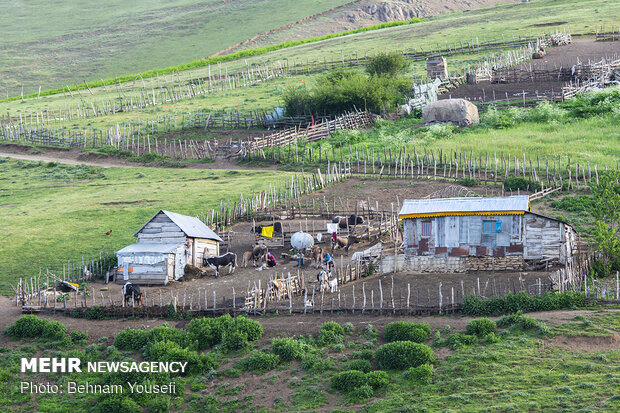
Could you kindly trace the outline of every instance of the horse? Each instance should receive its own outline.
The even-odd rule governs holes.
[[[230,252],[223,255],[215,257],[203,258],[203,266],[209,266],[215,269],[215,278],[219,277],[219,268],[230,265],[228,274],[233,273],[237,264],[237,254]]]
[[[133,298],[133,304],[138,304],[138,305],[142,304],[142,299],[143,297],[141,292],[139,286],[130,282],[128,282],[123,285],[122,289],[124,297],[124,301],[126,306],[130,303]]]
[[[335,244],[332,240],[332,247],[331,251],[333,256],[334,249],[340,249],[344,248],[347,256],[348,256],[348,251],[351,246],[352,245],[360,242],[359,238],[353,235],[350,235],[346,238],[338,237],[337,236]]]

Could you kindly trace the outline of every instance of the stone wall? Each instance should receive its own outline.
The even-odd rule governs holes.
[[[458,273],[482,271],[518,271],[523,270],[524,266],[523,256],[488,257],[490,256],[478,257],[442,257],[420,256],[410,256],[398,255],[397,270],[416,273]],[[390,273],[394,271],[394,257],[388,255],[380,261],[379,273]]]

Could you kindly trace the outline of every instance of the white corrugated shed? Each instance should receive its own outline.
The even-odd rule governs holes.
[[[478,198],[472,197],[424,199],[405,200],[399,214],[399,218],[406,218],[411,216],[418,217],[416,216],[443,214],[448,215],[452,213],[457,214],[474,214],[484,212],[494,212],[498,213],[516,211],[520,211],[525,212],[530,210],[529,195],[518,195],[520,196]]]
[[[184,232],[187,237],[207,239],[215,240],[219,242],[223,242],[221,238],[212,230],[196,217],[192,217],[164,210],[160,210],[139,229],[133,236],[137,236],[144,227],[160,213],[164,214],[171,220]]]
[[[185,244],[171,244],[159,243],[139,242],[125,247],[118,251],[117,254],[124,255],[134,254],[139,253],[149,253],[158,254],[175,252],[177,248]]]

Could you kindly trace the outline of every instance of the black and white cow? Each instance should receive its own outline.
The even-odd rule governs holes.
[[[231,265],[228,273],[234,273],[235,268],[237,264],[237,254],[230,252],[223,255],[215,257],[203,258],[203,266],[209,266],[215,269],[215,274],[216,278],[219,277],[219,268],[226,266]]]
[[[354,215],[356,214],[352,214],[348,217],[344,216],[334,216],[332,219],[332,223],[335,223],[339,225],[339,228],[344,229],[348,227],[346,226],[352,226],[362,224],[364,223],[364,218],[360,216]]]
[[[126,307],[131,301],[133,297],[133,303],[138,304],[138,305],[142,303],[142,294],[138,285],[134,284],[130,282],[128,282],[123,285],[122,289],[125,303]]]

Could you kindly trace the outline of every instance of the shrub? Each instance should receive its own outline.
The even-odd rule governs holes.
[[[372,324],[368,324],[364,329],[363,333],[361,334],[365,337],[369,339],[375,339],[378,337],[378,333],[376,329],[374,328]]]
[[[589,214],[590,210],[594,207],[594,198],[587,196],[566,196],[560,200],[556,200],[551,202],[550,206],[556,209],[571,212],[584,212]]]
[[[415,367],[410,367],[402,376],[407,380],[419,384],[428,384],[431,382],[433,371],[433,366],[429,364],[425,364]]]
[[[520,177],[510,176],[505,179],[504,184],[504,189],[507,191],[515,191],[519,190],[535,192],[541,189],[540,183],[532,181],[532,180]]]
[[[346,335],[350,335],[353,334],[354,330],[354,327],[352,323],[350,322],[345,322],[342,326],[344,331]]]
[[[47,321],[38,317],[35,315],[25,315],[16,320],[14,323],[5,329],[5,334],[6,334],[13,338],[32,338],[39,337],[42,335]]]
[[[150,399],[146,404],[149,413],[166,413],[171,410],[172,404],[169,396],[161,396],[161,395]]]
[[[239,316],[234,319],[234,324],[229,328],[233,328],[240,332],[244,333],[246,336],[248,341],[254,341],[259,340],[262,336],[264,331],[262,325],[258,322],[250,319],[244,316]]]
[[[347,370],[354,370],[361,371],[365,373],[369,373],[372,369],[372,364],[370,361],[362,359],[358,359],[353,361],[347,366]]]
[[[384,371],[379,370],[377,371],[373,371],[366,374],[367,381],[370,386],[375,390],[386,387],[390,381],[388,374]]]
[[[467,187],[472,187],[477,185],[477,180],[473,178],[463,177],[465,178],[461,178],[456,182],[460,185]]]
[[[373,388],[369,384],[365,384],[358,387],[348,392],[347,397],[347,401],[352,404],[364,402],[366,400],[374,396]]]
[[[85,342],[88,338],[89,335],[88,332],[74,331],[73,330],[70,334],[71,339],[74,343],[79,342]]]
[[[114,346],[120,350],[137,351],[141,350],[146,344],[148,340],[148,332],[141,330],[131,329],[127,329],[119,332],[116,336],[114,340]]]
[[[406,71],[409,66],[409,62],[404,58],[402,54],[394,52],[389,53],[381,52],[370,59],[366,66],[366,71],[371,75],[381,76],[385,75],[390,76],[395,76]]]
[[[382,369],[404,369],[410,367],[416,367],[420,365],[434,361],[434,355],[432,349],[426,345],[407,341],[398,341],[386,344],[379,347],[376,352],[376,358],[378,366]]]
[[[331,380],[331,386],[335,389],[340,391],[346,393],[355,389],[361,386],[369,384],[366,375],[366,374],[360,371],[352,370],[336,373]]]
[[[486,344],[494,344],[499,342],[502,340],[498,337],[497,337],[495,333],[487,333],[483,338],[483,342]]]
[[[479,319],[473,320],[467,324],[466,328],[466,332],[471,335],[475,335],[479,337],[482,337],[490,333],[495,333],[497,330],[497,326],[495,322],[487,318],[481,318]]]
[[[331,321],[323,324],[320,329],[318,339],[317,341],[320,346],[325,346],[335,344],[341,344],[344,340],[344,329],[336,322]]]
[[[146,346],[144,354],[145,359],[152,361],[171,362],[188,362],[184,372],[185,375],[203,373],[215,368],[217,364],[213,355],[207,353],[199,355],[196,351],[190,350],[186,348],[182,348],[178,343],[170,341],[157,341]]]
[[[362,350],[352,353],[352,357],[356,359],[363,359],[372,362],[374,358],[374,351],[369,349],[364,349],[366,350]]]
[[[222,339],[222,347],[229,351],[238,351],[243,350],[247,348],[249,344],[247,338],[247,336],[244,332],[232,329],[225,332]]]
[[[329,358],[324,360],[320,355],[312,353],[302,356],[301,363],[301,367],[306,371],[316,373],[320,373],[325,371],[335,369],[333,359]]]
[[[388,342],[399,341],[411,341],[419,343],[423,343],[429,339],[431,330],[429,325],[426,323],[417,323],[419,324],[403,321],[389,323],[384,330],[384,337]]]
[[[143,412],[135,401],[125,396],[113,395],[107,395],[97,401],[96,406],[96,411],[103,413],[138,413]]]
[[[277,338],[272,340],[272,349],[273,353],[278,355],[282,361],[291,361],[295,359],[300,359],[303,355],[303,351],[299,342],[292,338]]]
[[[240,361],[239,367],[257,374],[262,374],[277,367],[280,361],[280,359],[278,355],[273,354],[260,351],[254,351],[250,356]]]
[[[198,318],[191,321],[187,326],[187,330],[192,339],[198,341],[198,349],[204,349],[212,347],[221,342],[224,332],[229,328],[232,323],[233,318],[229,315],[225,315],[217,318]]]
[[[86,319],[88,319],[101,320],[106,318],[105,310],[100,306],[95,306],[85,311],[84,315]]]
[[[455,349],[462,346],[473,345],[477,344],[478,340],[475,335],[469,335],[460,333],[456,333],[447,338],[447,343],[450,348]]]
[[[585,295],[580,292],[548,292],[542,296],[537,296],[531,297],[524,290],[516,294],[509,293],[504,297],[482,298],[474,295],[466,296],[463,300],[462,308],[465,315],[476,316],[495,316],[508,313],[513,313],[520,310],[524,312],[535,311],[548,311],[560,309],[567,309],[583,307],[585,302]]]

